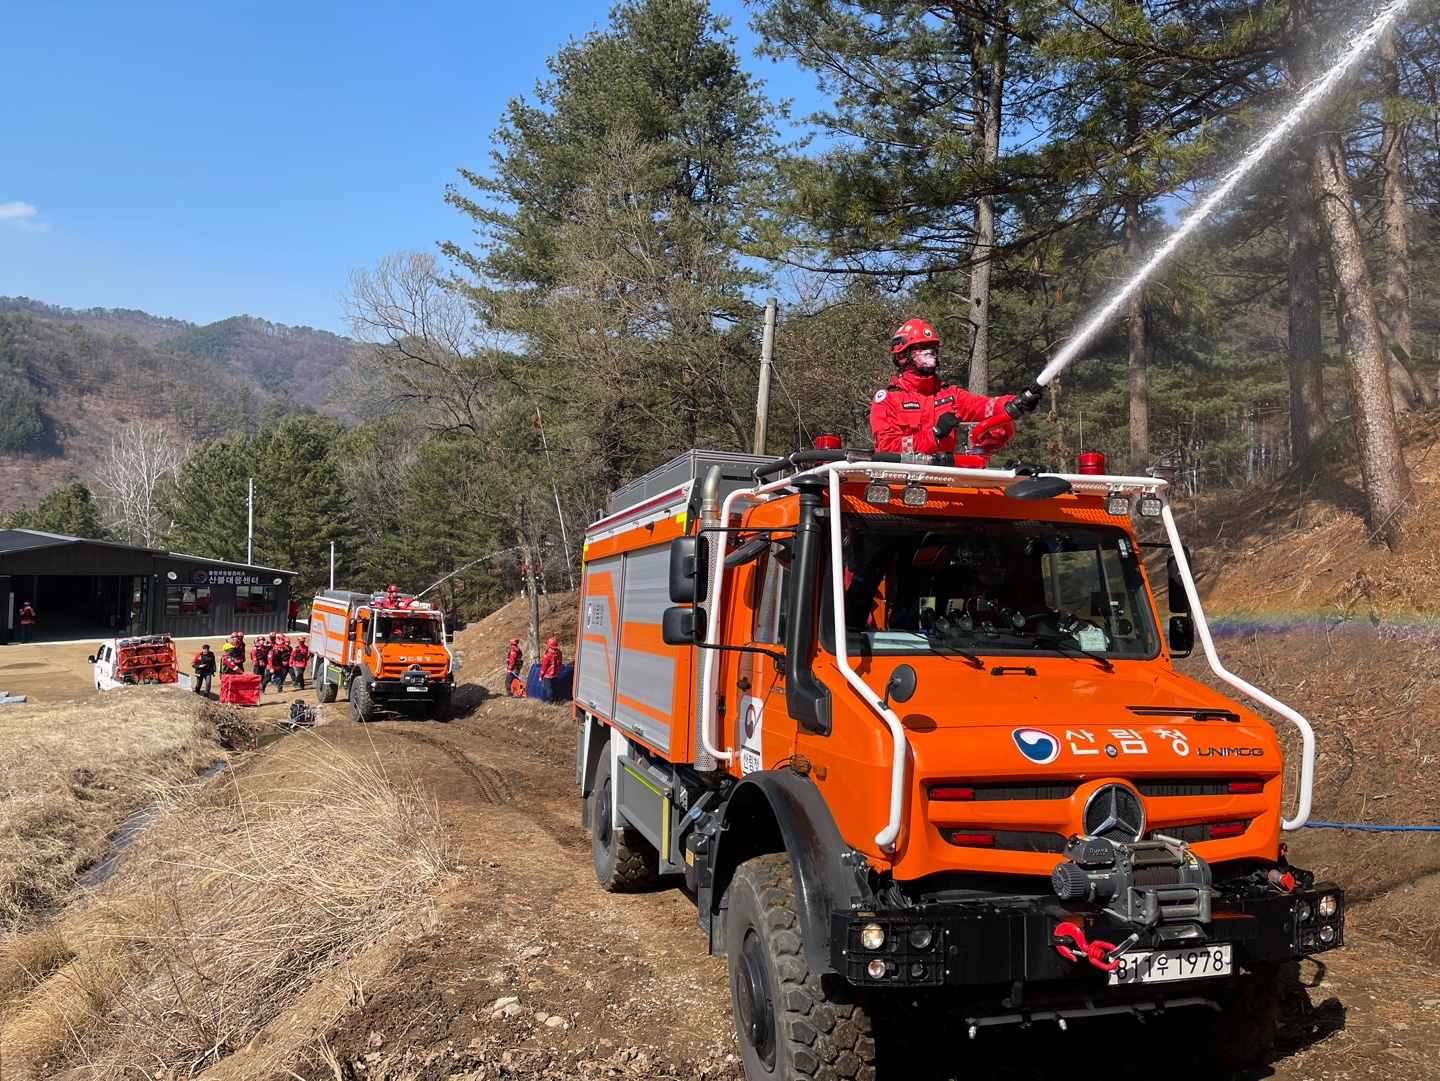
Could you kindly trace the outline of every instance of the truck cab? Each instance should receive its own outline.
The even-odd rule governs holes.
[[[1314,736],[1305,717],[1225,670],[1215,650],[1161,478],[980,469],[945,458],[838,450],[773,459],[691,456],[642,481],[634,499],[588,531],[575,696],[580,730],[576,772],[602,885],[628,890],[674,873],[694,892],[712,952],[727,954],[737,1029],[748,1077],[812,1076],[805,1063],[876,1051],[869,1018],[920,994],[958,1010],[971,1039],[992,1027],[1213,1005],[1226,1025],[1215,1046],[1254,1052],[1273,1032],[1274,1012],[1241,1007],[1288,962],[1343,943],[1344,892],[1287,863],[1281,837],[1308,819],[1314,768]],[[1175,670],[1197,639],[1218,679],[1252,703],[1251,709]],[[1300,752],[1294,793],[1286,793],[1283,746],[1260,708],[1295,730]],[[809,1019],[822,1003],[839,1028],[817,1034]],[[1142,547],[1132,515],[1163,536]],[[1163,574],[1166,620],[1152,590],[1151,573]]]
[[[385,593],[363,594],[331,589],[316,597],[311,611],[310,648],[315,660],[316,695],[320,702],[333,702],[344,687],[355,719],[366,723],[386,709],[418,707],[443,720],[450,717],[454,687],[454,660],[447,644],[453,639],[437,606],[407,595]]]

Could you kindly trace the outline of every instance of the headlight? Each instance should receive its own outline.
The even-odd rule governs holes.
[[[886,937],[884,929],[880,925],[872,923],[864,926],[861,932],[861,942],[863,947],[868,950],[878,950],[884,945]]]
[[[1338,909],[1338,898],[1334,895],[1323,895],[1318,902],[1318,909],[1320,916],[1324,919],[1330,919],[1335,915]]]
[[[1296,903],[1295,912],[1298,922],[1302,923],[1310,921],[1312,913],[1311,907],[1308,902],[1300,901]]]
[[[928,490],[922,486],[913,483],[906,486],[902,495],[902,501],[905,506],[915,507],[927,505],[928,500]]]
[[[878,958],[869,962],[866,969],[867,973],[871,978],[880,979],[884,977],[886,973],[886,962]]]
[[[922,925],[912,929],[909,934],[909,942],[912,947],[918,950],[928,949],[933,940],[933,934],[930,927]]]
[[[1331,926],[1327,925],[1321,927],[1319,931],[1319,937],[1322,942],[1327,944],[1332,942],[1335,937],[1335,929]]]
[[[1130,509],[1130,501],[1127,495],[1119,494],[1110,494],[1106,500],[1105,507],[1106,513],[1112,516],[1128,516]]]
[[[1147,494],[1142,496],[1138,499],[1137,507],[1141,515],[1147,517],[1160,517],[1163,507],[1163,502],[1157,495]]]

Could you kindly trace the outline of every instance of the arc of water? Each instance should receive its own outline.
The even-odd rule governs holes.
[[[1335,86],[1370,49],[1410,4],[1412,0],[1392,0],[1363,33],[1356,38],[1328,71],[1308,88],[1295,104],[1195,208],[1181,224],[1121,288],[1108,299],[1058,352],[1037,379],[1037,386],[1045,386],[1077,359],[1081,351],[1146,280],[1190,235],[1214,213],[1248,174],[1283,140],[1292,133],[1313,107],[1332,90]]]

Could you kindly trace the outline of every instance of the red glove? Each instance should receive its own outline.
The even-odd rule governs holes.
[[[1016,431],[1014,421],[1002,411],[974,425],[970,435],[970,445],[975,449],[989,454],[1004,448],[1014,436]]]

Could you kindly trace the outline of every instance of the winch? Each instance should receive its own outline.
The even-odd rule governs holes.
[[[1100,837],[1074,836],[1067,843],[1063,859],[1052,871],[1052,888],[1062,901],[1087,901],[1104,906],[1105,910],[1125,921],[1146,928],[1182,922],[1209,923],[1211,918],[1211,872],[1208,864],[1181,841],[1161,836],[1149,841],[1121,842]],[[1165,937],[1187,937],[1183,934]]]

